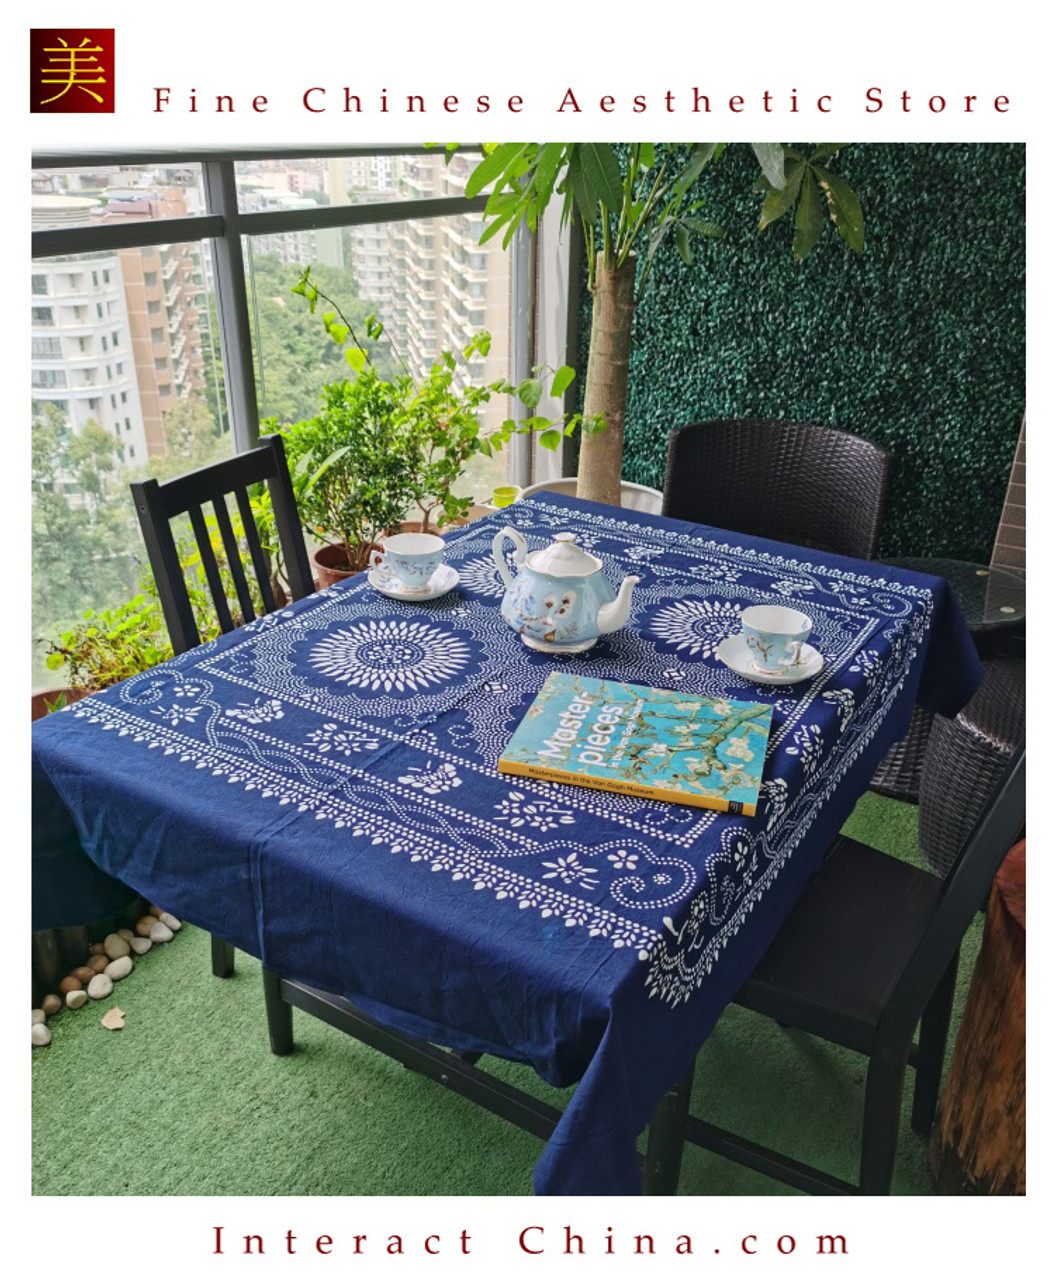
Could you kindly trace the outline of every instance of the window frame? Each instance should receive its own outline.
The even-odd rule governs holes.
[[[416,155],[435,155],[437,151],[412,144],[356,147],[267,148],[41,153],[33,155],[33,169],[59,169],[97,165],[200,163],[206,206],[201,215],[94,226],[40,229],[32,233],[33,260],[104,250],[153,247],[196,241],[211,242],[219,343],[230,427],[235,453],[250,449],[258,443],[258,409],[255,384],[243,237],[467,215],[484,211],[487,197],[449,196],[358,205],[319,206],[308,209],[243,212],[239,209],[235,165],[241,160]],[[525,378],[534,362],[533,279],[536,269],[534,238],[520,231],[514,240],[511,289],[511,380]],[[524,486],[531,480],[532,458],[528,440],[516,437],[512,454],[513,482]],[[465,146],[466,153],[480,153],[480,146]]]

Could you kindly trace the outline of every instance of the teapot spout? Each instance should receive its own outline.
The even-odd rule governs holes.
[[[633,592],[641,578],[629,574],[623,581],[615,599],[600,608],[596,617],[599,634],[606,634],[624,627],[629,617]]]

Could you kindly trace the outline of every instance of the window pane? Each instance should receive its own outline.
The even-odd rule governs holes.
[[[76,168],[35,169],[32,175],[32,221],[34,230],[91,224],[104,225],[116,223],[201,215],[205,210],[200,164],[169,164],[153,165],[117,165]],[[111,283],[96,269],[99,284]]]
[[[443,148],[423,154],[247,160],[237,162],[235,168],[240,211],[253,212],[303,208],[312,206],[356,205],[463,196],[466,179],[482,157],[471,153],[457,154],[445,165]]]
[[[154,246],[35,260],[33,273],[43,281],[31,312],[34,687],[52,687],[64,677],[44,668],[46,644],[77,623],[85,609],[112,608],[138,594],[145,557],[127,483],[152,475],[164,480],[231,453],[221,373],[208,243]],[[155,366],[162,361],[166,370],[162,381]],[[149,302],[159,304],[151,316]]]
[[[510,377],[510,257],[496,241],[479,247],[479,219],[462,216],[386,223],[344,229],[330,241],[320,240],[320,231],[303,233],[299,243],[287,236],[257,236],[245,241],[260,414],[291,423],[318,413],[321,387],[350,374],[340,349],[327,337],[320,316],[334,307],[321,301],[313,317],[302,298],[290,293],[303,267],[311,264],[317,286],[337,304],[382,374],[396,374],[404,368],[418,378],[446,351],[456,354],[465,379],[480,384]],[[491,457],[474,456],[454,495],[486,502],[496,486],[507,482],[512,451],[508,447]],[[498,394],[480,411],[481,431],[489,434],[511,414],[509,398]],[[493,335],[489,355],[466,364],[461,352],[473,335],[483,329]],[[363,320],[372,313],[384,324],[384,335],[377,345],[367,341]]]

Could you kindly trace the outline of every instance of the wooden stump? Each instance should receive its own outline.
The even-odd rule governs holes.
[[[997,875],[990,898],[983,939],[930,1146],[931,1166],[939,1194],[1025,1195],[1025,840],[1014,846]]]

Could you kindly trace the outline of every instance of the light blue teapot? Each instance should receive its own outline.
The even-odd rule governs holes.
[[[576,534],[562,531],[548,547],[529,553],[524,536],[507,526],[494,537],[492,548],[495,565],[507,588],[501,604],[501,614],[518,633],[526,646],[547,653],[579,653],[592,647],[600,635],[619,630],[628,620],[634,587],[641,580],[632,574],[625,577],[616,595],[603,571],[602,561],[576,545]],[[519,570],[515,577],[509,571],[502,544],[507,537],[515,543],[514,562]]]

